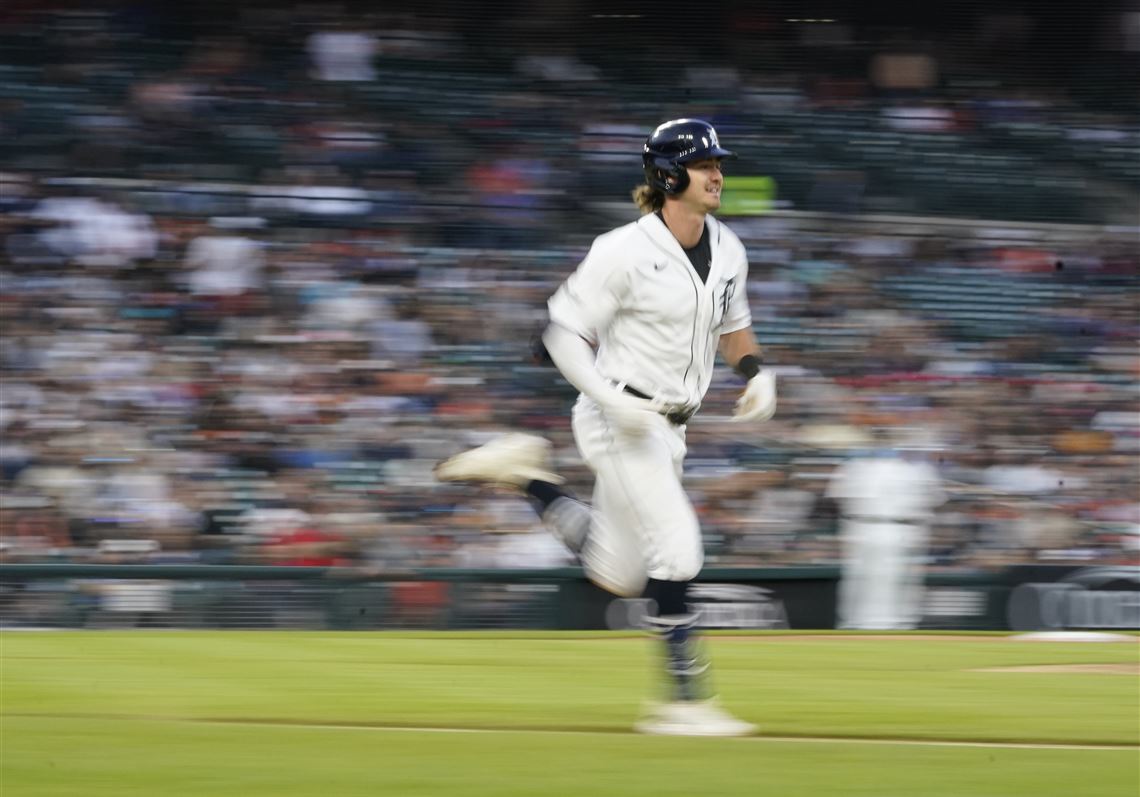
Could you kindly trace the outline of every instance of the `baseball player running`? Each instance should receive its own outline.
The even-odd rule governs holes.
[[[686,589],[702,568],[703,548],[697,516],[681,484],[687,425],[709,387],[717,350],[747,382],[733,415],[739,421],[765,421],[773,416],[777,402],[774,373],[763,368],[746,298],[747,252],[735,234],[710,215],[720,207],[723,182],[721,162],[734,154],[721,146],[713,126],[698,119],[678,119],[658,126],[643,145],[645,182],[632,193],[643,217],[598,237],[574,273],[562,284],[548,303],[550,322],[541,339],[556,367],[581,394],[573,409],[572,428],[580,454],[596,476],[591,505],[580,502],[559,486],[563,480],[546,468],[550,443],[539,437],[512,433],[446,460],[435,469],[440,480],[508,483],[525,491],[539,506],[544,522],[579,558],[589,578],[617,596],[647,596],[657,608],[648,622],[663,641],[670,696],[652,707],[635,727],[645,733],[725,736],[750,734],[754,726],[731,716],[714,701],[706,674],[708,663],[693,639],[696,617],[687,604]]]

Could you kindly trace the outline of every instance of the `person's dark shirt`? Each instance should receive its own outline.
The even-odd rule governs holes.
[[[699,241],[691,248],[682,248],[702,281],[707,283],[711,260],[711,251],[709,229],[705,224]],[[656,214],[665,224],[662,212],[657,210]]]

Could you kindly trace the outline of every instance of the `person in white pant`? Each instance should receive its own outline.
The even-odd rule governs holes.
[[[696,619],[686,600],[687,586],[702,570],[703,548],[697,516],[681,482],[688,419],[697,411],[710,383],[717,351],[747,382],[734,412],[737,420],[759,422],[773,416],[777,402],[774,372],[763,367],[746,296],[748,267],[745,249],[735,234],[709,214],[720,207],[723,180],[720,162],[734,154],[720,146],[715,129],[703,120],[681,119],[661,124],[648,138],[642,151],[646,182],[633,192],[643,217],[598,237],[583,261],[548,302],[550,322],[541,338],[550,359],[581,394],[573,410],[572,428],[580,453],[596,476],[591,505],[580,502],[558,487],[562,480],[547,470],[548,441],[529,435],[508,435],[441,463],[436,471],[439,480],[513,483],[535,499],[548,526],[576,553],[591,580],[617,596],[649,596],[657,607],[650,621],[663,640],[671,696],[654,707],[636,726],[645,733],[741,736],[755,728],[733,717],[716,705],[704,674],[708,665],[692,638]]]
[[[837,610],[839,628],[871,630],[914,629],[921,619],[924,596],[924,560],[927,554],[930,521],[934,509],[946,501],[938,473],[930,464],[885,448],[869,456],[849,459],[836,469],[828,486],[828,495],[839,503],[842,513],[840,528],[842,561]]]

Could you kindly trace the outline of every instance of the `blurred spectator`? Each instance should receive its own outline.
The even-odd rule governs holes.
[[[146,215],[129,213],[113,202],[97,198],[56,195],[41,200],[30,214],[34,220],[50,224],[38,237],[46,249],[64,261],[73,260],[80,265],[98,267],[122,268],[142,259],[153,258],[156,252],[157,238],[150,219]]]
[[[736,385],[721,374],[695,423],[710,425],[691,470],[713,566],[836,562],[836,521],[821,494],[833,469],[884,423],[922,427],[945,451],[940,474],[951,496],[930,551],[943,569],[1035,561],[1116,561],[1135,554],[1140,406],[1136,400],[1138,146],[1134,96],[1106,77],[1128,73],[1120,36],[1080,41],[1063,11],[1049,7],[948,20],[938,12],[905,36],[879,26],[873,8],[854,7],[836,22],[790,22],[770,10],[708,9],[704,31],[682,42],[694,56],[681,71],[660,69],[658,53],[680,44],[671,17],[572,19],[556,9],[527,24],[493,3],[478,12],[252,3],[217,37],[195,7],[157,9],[145,25],[97,3],[80,14],[52,6],[11,12],[1,22],[0,131],[8,144],[0,155],[0,499],[3,555],[23,561],[362,562],[373,568],[544,561],[544,536],[500,513],[472,511],[470,496],[434,482],[430,469],[466,435],[485,436],[507,426],[541,429],[568,451],[567,390],[536,372],[526,348],[551,293],[640,178],[640,144],[663,115],[708,115],[740,144],[732,175],[763,178],[775,185],[774,211],[732,220],[749,250],[756,330],[783,381],[781,411],[760,438],[721,426]],[[448,585],[407,587],[407,611],[441,619]],[[154,542],[130,554],[99,547],[106,539]],[[556,41],[573,29],[576,48]]]
[[[314,76],[321,81],[348,82],[372,81],[376,79],[376,72],[373,62],[379,51],[376,36],[367,31],[354,29],[348,19],[331,29],[316,31],[309,35],[307,42],[307,51],[313,65]]]
[[[187,247],[185,262],[189,271],[188,282],[191,293],[206,296],[235,296],[262,288],[264,257],[258,241],[239,233],[260,227],[263,220],[251,218],[218,218],[210,219],[210,226],[214,231],[194,238]]]

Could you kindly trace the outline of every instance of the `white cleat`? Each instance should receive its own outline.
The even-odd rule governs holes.
[[[496,438],[485,444],[453,456],[436,466],[433,474],[441,481],[465,481],[506,484],[522,488],[535,479],[560,485],[565,480],[547,469],[551,445],[545,438],[529,434],[513,433]]]
[[[657,735],[728,737],[747,736],[754,734],[757,729],[755,725],[735,718],[718,705],[715,700],[700,701],[684,701],[655,704],[634,727],[639,733]]]

